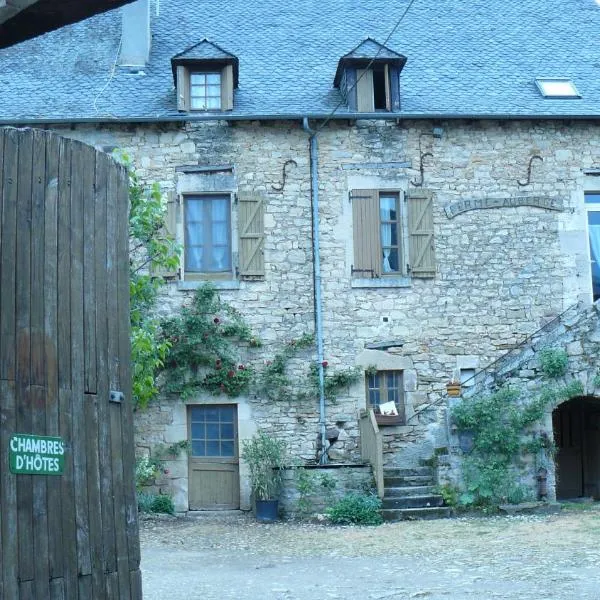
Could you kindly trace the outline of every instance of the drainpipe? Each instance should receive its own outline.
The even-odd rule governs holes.
[[[308,117],[303,117],[303,128],[309,135],[311,183],[312,231],[313,259],[313,280],[317,353],[317,362],[319,381],[319,420],[321,440],[321,449],[320,464],[325,464],[329,461],[326,452],[326,425],[324,379],[324,369],[322,305],[320,259],[319,224],[318,166],[318,147],[317,132],[309,127]]]

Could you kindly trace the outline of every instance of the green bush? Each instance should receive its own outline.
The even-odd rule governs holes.
[[[378,525],[382,523],[383,519],[380,512],[382,505],[381,501],[376,495],[365,495],[353,493],[349,493],[326,511],[331,523],[343,525],[353,524],[368,525]]]
[[[171,496],[163,494],[158,495],[144,492],[138,492],[137,495],[138,510],[142,513],[161,513],[174,515],[175,511],[173,501]]]
[[[548,378],[557,378],[562,376],[566,373],[568,366],[568,356],[565,350],[550,348],[545,348],[540,353],[540,365],[543,372]]]

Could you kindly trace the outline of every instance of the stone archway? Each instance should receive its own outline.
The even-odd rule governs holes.
[[[580,396],[559,405],[552,413],[553,432],[557,450],[555,461],[556,467],[556,497],[560,500],[582,497],[591,497],[600,501],[600,398],[593,396]]]

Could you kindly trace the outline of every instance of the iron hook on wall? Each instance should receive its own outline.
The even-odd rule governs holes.
[[[540,156],[536,154],[537,155],[532,155],[529,161],[527,176],[527,181],[523,182],[519,180],[517,180],[518,185],[522,187],[529,185],[531,182],[532,168],[532,164],[534,159],[539,159],[542,163],[544,159]]]
[[[411,180],[411,184],[416,187],[422,187],[424,182],[424,159],[428,157],[433,157],[432,152],[420,153],[420,164],[419,168],[420,174],[420,182],[412,181]]]
[[[272,184],[271,188],[275,191],[280,192],[284,190],[286,182],[287,176],[287,170],[288,166],[292,165],[297,167],[296,161],[292,159],[289,159],[284,162],[282,173],[282,183],[278,186]]]

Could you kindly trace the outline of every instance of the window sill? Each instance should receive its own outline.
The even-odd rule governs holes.
[[[204,280],[185,280],[177,282],[177,289],[182,291],[195,290],[201,287],[207,283],[210,283],[216,290],[236,290],[240,289],[240,281],[236,279],[225,280],[211,279]]]
[[[396,426],[405,424],[405,420],[403,416],[399,415],[382,415],[375,413],[375,420],[379,426]]]
[[[351,288],[407,288],[412,286],[411,277],[383,277],[381,278],[357,278],[351,280]]]

